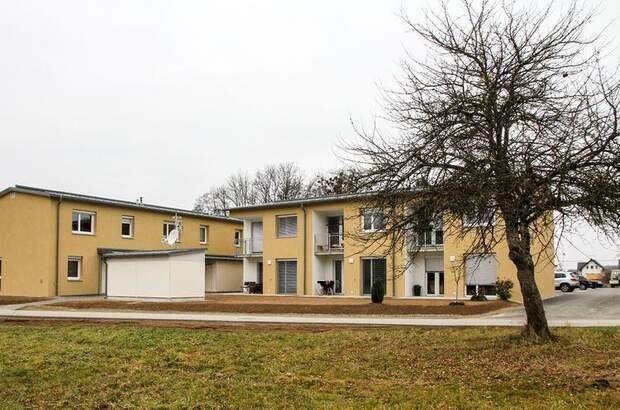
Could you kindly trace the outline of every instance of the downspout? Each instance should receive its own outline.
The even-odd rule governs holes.
[[[107,258],[103,255],[102,254],[103,262],[104,266],[105,264],[105,283],[104,294],[104,298],[107,298],[108,288],[108,269]]]
[[[60,193],[58,200],[56,210],[56,249],[55,260],[56,264],[55,271],[55,296],[60,296],[59,291],[59,277],[60,271],[59,267],[60,247],[60,208],[62,203],[63,197]]]
[[[306,256],[307,252],[306,247],[307,244],[306,229],[307,224],[306,219],[306,209],[303,203],[302,202],[301,207],[301,208],[303,212],[303,295],[306,295]]]
[[[396,257],[395,244],[392,248],[392,279],[393,283],[392,290],[392,297],[396,297],[395,287],[396,289],[396,274],[395,276],[396,270]]]

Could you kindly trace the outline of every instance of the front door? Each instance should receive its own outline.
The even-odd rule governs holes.
[[[343,294],[342,289],[343,283],[342,285],[343,277],[342,279],[343,264],[343,260],[334,260],[334,266],[333,264],[334,272],[334,292],[337,294]]]
[[[260,284],[263,283],[263,262],[258,262],[257,265],[257,278],[256,282]]]
[[[442,296],[444,293],[444,272],[426,272],[426,290],[427,296]]]

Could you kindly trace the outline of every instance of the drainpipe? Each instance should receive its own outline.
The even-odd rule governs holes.
[[[59,277],[60,271],[59,267],[60,247],[60,210],[63,198],[61,193],[58,198],[56,209],[56,246],[55,261],[56,265],[55,270],[55,296],[60,296],[59,287]]]
[[[396,285],[395,276],[396,268],[395,266],[396,262],[396,258],[395,243],[392,247],[392,279],[393,283],[392,290],[392,297],[395,297],[396,295],[395,289]]]
[[[107,259],[106,257],[102,255],[103,261],[104,266],[105,264],[105,271],[106,277],[105,275],[105,280],[104,297],[107,298],[108,286],[108,268]]]
[[[302,202],[301,207],[301,208],[303,212],[303,295],[306,295],[306,256],[307,252],[306,247],[307,243],[306,232],[306,228],[307,224],[306,219],[306,209],[303,203]]]

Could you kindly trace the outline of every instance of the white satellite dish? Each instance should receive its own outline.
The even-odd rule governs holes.
[[[165,241],[169,246],[173,246],[178,240],[179,236],[179,232],[177,228],[171,230],[166,237]]]

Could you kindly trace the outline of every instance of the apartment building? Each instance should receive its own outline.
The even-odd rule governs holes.
[[[371,235],[385,228],[385,219],[380,211],[364,208],[364,198],[356,194],[286,201],[230,209],[231,216],[243,220],[244,235],[240,251],[243,258],[243,277],[245,282],[256,282],[264,294],[303,295],[320,295],[328,282],[333,286],[334,293],[344,296],[368,296],[375,280],[384,281],[387,296],[408,297],[464,298],[476,292],[484,293],[491,298],[495,295],[495,282],[499,279],[511,279],[514,283],[513,299],[522,300],[514,265],[509,258],[506,243],[500,243],[492,253],[481,255],[467,255],[467,240],[457,240],[453,232],[444,232],[441,220],[427,231],[410,236],[419,243],[419,250],[410,261],[405,249],[399,250],[379,242],[372,243],[362,240],[365,235]],[[554,296],[553,278],[554,266],[552,262],[553,249],[545,248],[534,252],[543,252],[536,265],[536,280],[543,298]]]
[[[114,258],[122,258],[133,263],[115,264],[126,269],[114,277],[122,280],[133,276],[133,293],[140,295],[142,286],[146,291],[153,279],[140,277],[140,271],[147,275],[152,269],[167,268],[174,257],[178,259],[178,266],[190,266],[183,262],[189,254],[198,255],[199,266],[191,272],[202,275],[200,289],[216,291],[240,291],[242,278],[242,262],[237,256],[237,246],[241,246],[242,222],[232,218],[213,216],[191,211],[147,204],[23,186],[19,185],[0,191],[0,225],[3,231],[0,237],[0,295],[26,296],[85,295],[105,294],[107,284],[106,260]],[[178,241],[172,246],[161,242],[179,220],[182,228]]]

